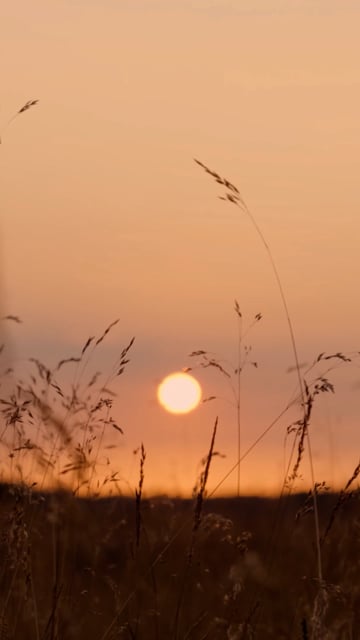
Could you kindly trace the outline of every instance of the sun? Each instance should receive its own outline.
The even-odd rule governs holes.
[[[158,399],[161,406],[171,413],[182,414],[189,412],[196,408],[200,402],[202,393],[199,382],[192,376],[187,373],[181,372],[176,372],[165,377],[158,387],[157,394]]]

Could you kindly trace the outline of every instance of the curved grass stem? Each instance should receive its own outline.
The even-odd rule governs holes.
[[[295,336],[287,302],[277,267],[270,248],[261,229],[258,224],[255,218],[242,198],[239,191],[236,186],[209,168],[197,159],[194,159],[196,163],[202,167],[205,171],[227,190],[225,196],[221,196],[220,198],[235,205],[247,215],[267,253],[280,295],[289,331],[294,360],[297,375],[303,413],[304,422],[306,419],[306,406],[304,388],[300,370],[300,365]],[[318,507],[315,485],[315,479],[310,437],[308,426],[306,424],[306,438],[308,447],[312,488],[312,494],[314,509],[314,515],[317,557],[318,580],[322,583],[322,569]]]

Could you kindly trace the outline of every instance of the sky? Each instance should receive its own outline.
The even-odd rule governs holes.
[[[199,348],[237,365],[238,327],[233,299],[238,300],[245,329],[259,312],[263,317],[243,339],[258,367],[246,366],[242,374],[241,407],[242,453],[246,451],[293,399],[297,376],[287,370],[295,364],[286,318],[268,255],[246,213],[218,198],[224,191],[194,161],[195,157],[237,186],[268,243],[281,279],[293,325],[300,362],[310,366],[320,352],[353,354],[359,350],[359,236],[360,78],[359,3],[345,0],[292,1],[252,0],[112,1],[16,0],[1,7],[0,104],[1,221],[1,313],[19,316],[23,323],[5,322],[9,357],[19,376],[29,371],[28,357],[37,357],[52,368],[61,359],[77,355],[89,336],[99,336],[114,319],[120,319],[89,361],[86,376],[98,370],[109,371],[121,350],[135,336],[125,373],[113,383],[118,396],[112,412],[125,433],[106,432],[107,454],[126,491],[138,482],[139,459],[133,453],[143,441],[146,452],[145,486],[147,493],[190,494],[209,446],[215,418],[219,419],[216,446],[209,482],[210,492],[227,474],[237,460],[237,421],[226,379],[214,369],[196,368],[201,359],[187,357]],[[318,397],[310,430],[316,479],[340,487],[359,461],[359,364],[357,358],[329,373],[337,393]],[[241,490],[245,493],[275,493],[281,486],[292,444],[285,429],[302,411],[298,405],[286,413],[241,464]],[[205,397],[218,396],[187,415],[170,415],[157,403],[156,390],[164,375],[193,365]],[[236,492],[236,473],[231,473],[216,494]],[[296,489],[304,489],[309,481],[309,463],[306,455]],[[9,120],[30,98],[40,102],[6,126]],[[61,384],[71,384],[71,369]]]

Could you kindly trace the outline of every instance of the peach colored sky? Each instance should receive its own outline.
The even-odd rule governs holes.
[[[132,335],[136,336],[130,367],[118,387],[117,415],[126,432],[114,463],[133,486],[137,480],[137,464],[131,452],[143,440],[147,453],[146,489],[178,492],[192,488],[200,459],[205,454],[216,414],[220,417],[217,449],[227,457],[215,459],[210,482],[214,484],[236,461],[234,412],[221,400],[204,405],[189,416],[175,417],[164,413],[155,400],[156,384],[169,372],[191,364],[186,354],[200,347],[234,359],[236,350],[236,319],[232,307],[236,297],[247,321],[260,311],[265,317],[249,336],[259,368],[244,376],[243,441],[246,448],[286,405],[297,381],[285,371],[293,361],[286,322],[267,257],[246,216],[216,198],[222,192],[191,160],[195,156],[237,184],[272,248],[291,312],[301,361],[311,362],[320,352],[359,350],[359,236],[360,78],[359,3],[347,1],[210,0],[89,2],[15,0],[1,9],[1,253],[3,309],[24,319],[24,325],[10,327],[18,368],[27,356],[37,356],[51,365],[79,350],[89,335],[98,334],[116,317],[122,319],[99,354],[101,367],[106,368]],[[359,461],[359,375],[357,363],[346,372],[336,371],[337,396],[320,398],[313,425],[316,479],[339,483]],[[294,415],[290,415],[248,456],[242,471],[244,491],[273,491],[279,484],[284,469],[284,429]],[[225,392],[218,378],[202,370],[198,376],[206,395]],[[15,111],[32,97],[40,103],[5,127]],[[230,491],[236,487],[234,474],[222,489]]]

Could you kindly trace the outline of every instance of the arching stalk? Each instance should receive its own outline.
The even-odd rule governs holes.
[[[197,159],[193,160],[204,169],[206,173],[213,177],[217,183],[225,187],[226,191],[225,195],[219,198],[229,202],[240,208],[247,215],[267,253],[278,288],[284,310],[289,331],[294,359],[303,411],[304,421],[306,420],[306,407],[304,387],[300,371],[300,366],[293,327],[285,295],[278,271],[270,248],[256,220],[241,196],[239,191],[236,186],[210,169]],[[312,486],[312,494],[314,509],[314,516],[317,554],[318,574],[319,583],[322,583],[322,567],[320,541],[320,535],[318,507],[315,485],[315,479],[311,446],[308,425],[306,427],[306,438],[308,446],[311,478]]]

